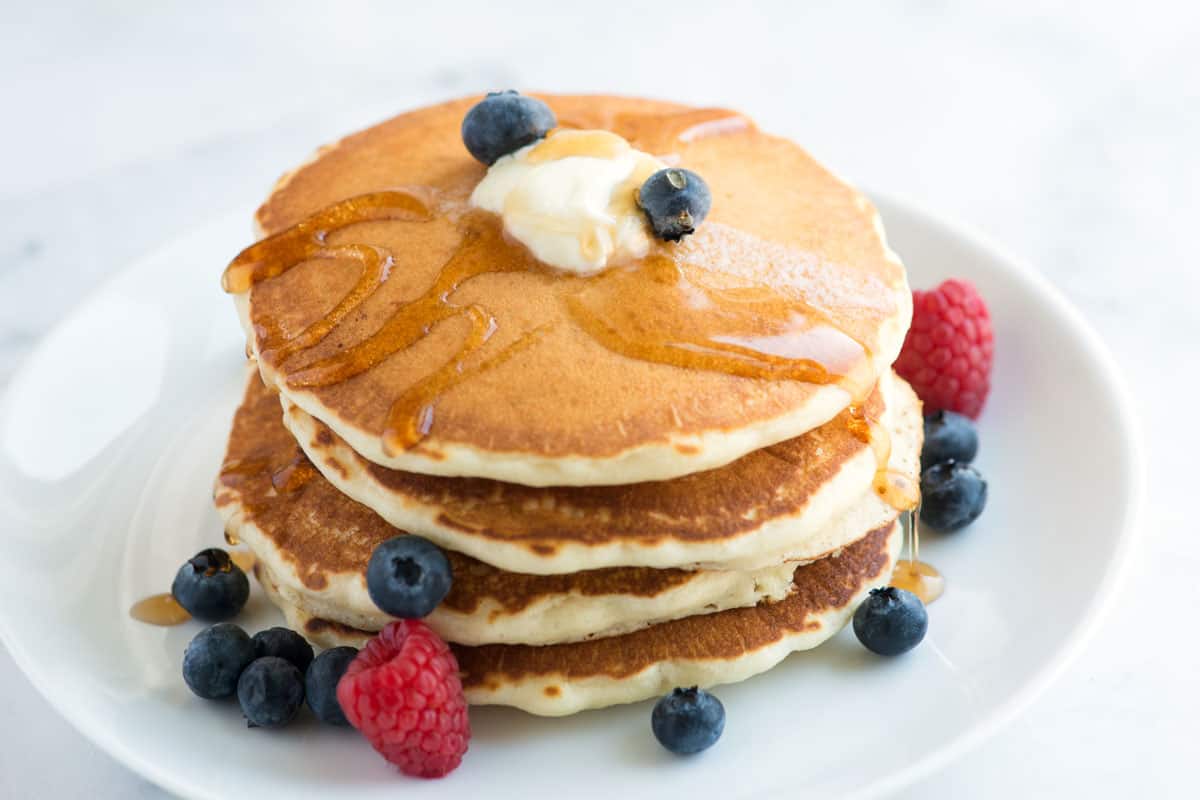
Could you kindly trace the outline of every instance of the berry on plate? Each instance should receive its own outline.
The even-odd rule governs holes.
[[[343,646],[329,649],[324,651],[314,659],[308,667],[305,679],[306,699],[317,718],[328,724],[346,727],[350,725],[337,700],[337,686],[349,665],[359,653],[354,647]]]
[[[236,616],[244,606],[249,596],[249,582],[244,572],[231,559],[226,551],[214,548],[201,551],[178,570],[172,585],[171,592],[177,602],[196,618],[207,621],[223,621]]]
[[[701,752],[715,744],[722,734],[725,722],[725,712],[722,704],[716,697],[696,687],[686,688],[677,688],[657,702],[652,713],[651,723],[653,733],[662,746],[673,753],[685,755]]]
[[[953,460],[964,464],[972,462],[978,452],[978,437],[973,423],[969,418],[951,411],[938,411],[924,417],[924,442],[921,454],[921,465],[923,469],[938,463]]]
[[[337,688],[338,701],[350,724],[361,731],[375,749],[407,775],[429,778],[444,776],[457,767],[468,747],[470,729],[457,661],[445,642],[421,621],[404,619],[391,623],[375,638],[371,640],[348,667]]]
[[[664,241],[678,241],[683,237],[694,232],[696,227],[704,220],[711,207],[711,192],[705,181],[697,174],[688,170],[674,167],[660,170],[651,175],[639,189],[638,203],[645,213],[656,236]]]
[[[921,521],[940,531],[947,532],[956,531],[967,526],[982,514],[987,500],[987,483],[979,472],[971,466],[953,461],[946,461],[925,469],[921,476]]]
[[[892,656],[907,652],[915,647],[923,640],[928,628],[928,616],[924,605],[916,595],[906,590],[893,587],[873,589],[856,611],[853,620],[853,629],[860,642],[868,649],[879,655]]]
[[[233,696],[236,692],[239,678],[244,669],[253,661],[255,649],[252,640],[243,629],[231,623],[221,623],[203,630],[192,639],[185,651],[182,669],[184,680],[193,693],[204,699],[219,699]]]
[[[513,90],[491,93],[468,111],[462,122],[461,133],[464,144],[473,157],[486,165],[492,165],[496,160],[544,137],[558,123],[553,111],[541,100],[522,95]]]
[[[277,656],[287,660],[304,673],[314,658],[313,648],[305,638],[296,632],[284,627],[274,627],[258,632],[252,637],[255,645],[255,657]]]
[[[237,695],[241,708],[249,726],[269,728],[280,727],[292,721],[304,702],[304,680],[302,674],[291,662],[277,656],[267,656],[253,661],[242,673],[237,685]]]
[[[414,535],[403,535],[384,541],[375,548],[367,567],[366,576],[369,595],[378,608],[388,614],[399,618],[421,618],[431,613],[449,592],[452,581],[451,567],[444,553],[430,541]]]
[[[913,319],[895,366],[896,371],[911,385],[924,404],[926,412],[949,410],[974,418],[978,417],[987,398],[993,357],[993,333],[988,309],[973,285],[965,280],[946,280],[934,290],[913,292]]]

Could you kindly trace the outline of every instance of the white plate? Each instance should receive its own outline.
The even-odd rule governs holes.
[[[882,661],[862,650],[848,630],[815,652],[793,656],[767,675],[717,690],[727,709],[727,729],[719,745],[699,758],[675,759],[662,752],[649,734],[649,702],[549,721],[502,708],[472,710],[473,742],[463,767],[443,782],[417,782],[400,777],[352,731],[324,729],[308,719],[282,731],[247,730],[235,705],[192,698],[179,676],[180,655],[199,623],[164,630],[130,621],[126,611],[135,599],[167,589],[176,567],[197,549],[221,542],[221,527],[209,496],[241,385],[243,344],[230,302],[216,286],[222,265],[248,240],[248,214],[231,215],[133,266],[66,319],[39,347],[0,402],[0,530],[4,567],[0,588],[0,634],[23,670],[60,712],[114,757],[175,793],[200,797],[395,797],[398,791],[426,796],[616,797],[632,793],[674,797],[877,794],[946,763],[1009,719],[1059,672],[1097,620],[1133,541],[1143,468],[1129,406],[1112,363],[1082,320],[1040,277],[979,240],[894,201],[880,201],[887,230],[918,288],[957,275],[974,281],[991,306],[998,340],[993,390],[981,427],[980,468],[990,481],[990,507],[978,524],[950,538],[925,537],[922,553],[948,575],[948,592],[931,610],[931,634],[920,648],[903,658]],[[252,630],[280,621],[257,590],[241,622]]]

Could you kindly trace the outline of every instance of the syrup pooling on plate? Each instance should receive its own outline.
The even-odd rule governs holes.
[[[898,563],[892,578],[891,585],[911,592],[921,599],[927,606],[942,595],[945,589],[945,579],[937,569],[927,563],[920,561],[903,559]]]
[[[506,238],[496,216],[439,197],[433,188],[373,192],[343,200],[246,249],[229,265],[222,285],[237,294],[312,260],[350,259],[361,265],[357,281],[332,309],[291,336],[277,322],[251,310],[258,351],[290,388],[313,389],[345,382],[420,342],[442,323],[459,317],[469,324],[454,353],[429,374],[397,392],[386,418],[383,449],[390,454],[416,446],[432,429],[438,398],[466,379],[532,347],[555,326],[551,323],[531,331],[505,332],[503,346],[492,342],[503,323],[483,302],[460,305],[454,297],[461,285],[484,274],[527,271],[550,279],[547,290],[561,299],[567,320],[607,350],[641,361],[757,379],[841,385],[857,399],[870,392],[870,349],[850,333],[852,308],[863,298],[837,265],[815,262],[811,255],[759,240],[725,226],[706,223],[701,248],[656,243],[647,257],[586,277],[557,272],[536,260],[523,246]],[[371,334],[315,361],[302,359],[387,282],[394,258],[385,248],[364,244],[329,245],[330,234],[358,223],[388,220],[398,225],[423,224],[439,215],[453,222],[459,233],[459,244],[423,294],[400,304]],[[700,140],[750,126],[728,112],[701,111],[662,117],[658,131],[645,130],[646,140],[663,144],[666,130],[672,143],[684,144],[683,133]],[[550,136],[540,147],[588,151],[613,145],[599,135],[586,138]],[[772,275],[774,283],[754,280],[756,273]],[[810,302],[808,294],[820,295],[821,304]],[[637,187],[627,186],[631,203]]]
[[[927,605],[941,597],[945,590],[946,579],[936,568],[925,562],[919,560],[919,508],[902,514],[902,524],[906,526],[908,558],[899,560],[895,568],[890,585],[912,592]]]
[[[132,618],[144,623],[162,626],[172,626],[181,624],[190,620],[192,615],[177,602],[170,592],[150,596],[135,603],[130,609],[129,613]]]
[[[129,612],[130,617],[140,622],[161,626],[172,626],[182,624],[192,619],[192,615],[177,601],[171,591],[148,596],[131,605]],[[256,558],[253,552],[246,550],[236,550],[229,553],[230,559],[238,568],[247,573],[254,569]],[[233,547],[241,543],[233,536],[226,531],[225,536],[227,542]]]

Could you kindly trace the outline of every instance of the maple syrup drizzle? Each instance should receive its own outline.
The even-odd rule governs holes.
[[[936,568],[925,562],[919,560],[919,510],[914,510],[905,513],[908,554],[908,558],[902,560],[897,564],[892,577],[891,585],[912,592],[927,605],[941,597],[945,590],[945,578]]]
[[[135,603],[129,610],[129,615],[134,619],[144,623],[161,626],[172,626],[181,624],[190,620],[191,616],[175,599],[171,593],[162,593],[150,596]]]
[[[542,326],[516,340],[492,356],[468,369],[465,362],[466,358],[487,343],[495,329],[495,322],[489,316],[486,327],[481,327],[473,320],[472,332],[455,358],[429,376],[408,389],[394,402],[389,412],[384,434],[385,452],[394,453],[397,447],[404,449],[415,446],[428,434],[433,425],[436,398],[467,378],[499,366],[517,354],[533,346],[552,328],[548,325]]]
[[[377,220],[428,221],[432,216],[427,202],[413,193],[405,191],[385,191],[360,196],[336,203],[282,232],[254,244],[242,251],[227,268],[222,279],[222,287],[229,293],[245,293],[256,283],[279,276],[298,264],[315,259],[343,259],[357,261],[361,267],[360,277],[352,288],[330,312],[296,335],[287,338],[278,327],[271,327],[266,331],[264,352],[283,361],[295,353],[315,346],[388,279],[393,261],[386,249],[360,244],[329,246],[326,241],[329,234],[347,225]]]
[[[654,255],[628,268],[613,268],[592,279],[577,293],[569,297],[566,304],[573,320],[592,338],[607,349],[637,360],[752,378],[800,381],[825,385],[841,378],[815,359],[788,350],[788,342],[798,340],[813,328],[813,312],[798,302],[764,289],[746,288],[717,291],[688,278],[689,269],[666,256]]]
[[[373,192],[340,201],[286,230],[248,247],[228,266],[222,282],[226,291],[240,293],[313,259],[352,258],[362,265],[358,281],[329,313],[290,337],[275,320],[254,318],[260,349],[293,388],[318,388],[341,383],[373,368],[391,355],[413,346],[443,322],[465,317],[470,329],[454,354],[444,364],[403,392],[391,405],[385,422],[384,450],[390,454],[414,447],[430,431],[437,399],[451,387],[527,348],[538,336],[527,332],[492,359],[471,359],[492,340],[499,323],[484,306],[455,304],[453,295],[465,282],[484,274],[519,271],[548,272],[526,249],[505,239],[497,218],[484,212],[465,211],[454,217],[463,235],[458,248],[423,295],[400,306],[368,337],[318,361],[295,366],[294,357],[320,343],[351,313],[388,280],[392,258],[385,249],[363,245],[328,246],[329,234],[356,223],[383,220],[418,223],[432,220],[429,199],[405,190]],[[832,359],[813,357],[854,348],[859,355],[871,355],[867,347],[839,329],[827,315],[805,302],[758,285],[716,289],[702,283],[703,268],[654,253],[644,260],[589,276],[556,275],[554,279],[569,285],[565,302],[570,317],[587,335],[609,350],[637,360],[751,378],[827,384],[841,381],[856,396],[863,394],[845,370],[831,368]],[[674,120],[679,134],[732,116],[729,112],[708,110]],[[565,133],[545,141],[541,147],[594,148],[609,140],[591,137],[575,142]],[[887,497],[904,494],[891,480],[885,485]]]
[[[468,229],[458,250],[442,268],[432,286],[420,297],[397,310],[375,333],[354,346],[288,374],[288,384],[300,388],[315,388],[340,383],[372,368],[393,354],[410,347],[429,334],[437,324],[463,316],[470,323],[470,331],[454,356],[436,371],[407,389],[392,405],[388,413],[383,440],[386,452],[392,453],[410,448],[428,433],[437,397],[447,389],[489,365],[485,363],[469,367],[465,361],[488,342],[497,329],[496,319],[480,305],[461,306],[453,303],[452,296],[463,283],[479,275],[528,269],[524,261],[493,261],[486,254],[510,248],[494,225]],[[467,215],[471,219],[478,219],[480,215]]]

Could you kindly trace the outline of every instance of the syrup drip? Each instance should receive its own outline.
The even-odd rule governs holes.
[[[253,552],[246,550],[238,550],[229,553],[232,561],[244,572],[248,574],[253,570],[257,562],[256,556]]]
[[[937,569],[925,562],[909,560],[902,560],[897,566],[892,578],[891,585],[911,592],[916,595],[927,605],[938,599],[945,591],[945,579]]]
[[[224,462],[220,468],[219,477],[222,482],[231,485],[239,484],[245,479],[259,474],[270,469],[270,462],[266,459],[256,458],[254,459],[244,459]]]
[[[272,473],[271,480],[274,487],[278,492],[291,493],[300,489],[316,476],[316,471],[306,456],[302,453],[298,453],[293,459],[284,466]]]
[[[191,616],[175,599],[171,593],[163,593],[150,596],[137,602],[130,608],[129,613],[132,618],[144,623],[162,626],[172,626],[181,624],[190,620]]]
[[[869,417],[861,406],[852,406],[849,410],[849,418],[848,427],[853,434],[872,448],[875,457],[877,468],[872,484],[873,490],[887,503],[900,512],[910,511],[918,506],[920,499],[919,489],[908,476],[889,467],[892,447],[890,434],[885,427]]]
[[[908,550],[908,558],[902,560],[898,563],[892,576],[891,585],[912,592],[927,605],[941,597],[945,590],[945,578],[935,567],[919,560],[919,512],[915,510],[905,513]]]
[[[385,249],[363,245],[327,246],[328,236],[339,228],[379,219],[419,224],[432,218],[427,201],[407,191],[391,190],[358,196],[335,204],[288,229],[247,248],[228,266],[222,283],[227,292],[243,292],[312,259],[353,258],[361,264],[360,278],[331,312],[290,337],[275,320],[254,318],[261,353],[293,388],[320,388],[347,381],[425,338],[441,323],[462,317],[470,327],[456,353],[440,367],[404,391],[392,404],[385,421],[384,450],[390,454],[416,446],[430,431],[438,398],[468,377],[503,362],[533,344],[548,331],[539,329],[518,337],[490,359],[471,358],[497,334],[498,321],[484,306],[455,304],[453,295],[467,281],[484,274],[520,271],[545,273],[549,270],[520,246],[506,241],[494,215],[467,210],[454,217],[463,235],[458,248],[423,295],[402,305],[369,337],[314,362],[295,365],[295,357],[323,341],[340,323],[388,280],[392,259]],[[815,384],[850,383],[850,375],[830,364],[870,354],[866,347],[841,331],[823,311],[763,286],[716,288],[704,284],[704,268],[654,253],[649,258],[588,277],[554,274],[566,291],[566,306],[571,319],[601,346],[637,360],[758,379],[802,381]]]

